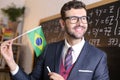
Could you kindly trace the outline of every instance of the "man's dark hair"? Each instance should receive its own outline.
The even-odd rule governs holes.
[[[61,9],[61,17],[64,21],[66,16],[65,13],[66,11],[72,9],[70,8],[79,9],[84,8],[86,11],[86,6],[83,2],[79,1],[70,1],[66,3],[65,3]]]

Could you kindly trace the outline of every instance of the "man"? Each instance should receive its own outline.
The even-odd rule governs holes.
[[[5,59],[9,67],[13,77],[16,80],[52,80],[109,80],[107,63],[106,54],[102,51],[89,44],[84,38],[84,35],[87,30],[88,26],[87,18],[87,14],[85,6],[81,1],[70,1],[63,5],[63,6],[61,10],[61,15],[62,19],[60,21],[61,27],[66,31],[65,36],[65,40],[53,43],[47,45],[42,55],[40,55],[39,59],[36,65],[36,66],[31,73],[31,74],[28,75],[24,72],[21,69],[15,62],[13,58],[12,45],[11,47],[13,40],[7,41],[1,44],[1,53]],[[70,49],[67,53],[68,48]],[[68,55],[68,57],[65,56]],[[52,72],[50,72],[51,69]]]

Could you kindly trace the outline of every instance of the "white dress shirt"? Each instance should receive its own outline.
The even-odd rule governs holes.
[[[14,75],[18,72],[19,68],[18,64],[16,68],[14,71],[11,71],[11,74]]]
[[[64,63],[65,58],[68,48],[71,47],[72,47],[73,50],[72,55],[73,60],[72,63],[73,65],[75,63],[77,59],[80,54],[83,47],[85,43],[85,42],[84,38],[83,38],[80,43],[77,44],[73,46],[70,46],[66,39],[65,40],[65,45],[63,49],[62,53],[63,65]]]

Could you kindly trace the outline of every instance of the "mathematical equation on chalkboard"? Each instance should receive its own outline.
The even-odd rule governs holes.
[[[94,8],[88,10],[88,15],[90,18],[89,22],[89,26],[88,30],[86,34],[86,36],[90,43],[96,46],[119,46],[120,48],[120,37],[119,39],[120,35],[120,5],[119,7],[120,2],[118,1],[113,3],[112,3],[105,5],[104,5]]]

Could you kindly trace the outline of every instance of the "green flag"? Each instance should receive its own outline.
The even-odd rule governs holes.
[[[42,53],[46,45],[46,42],[43,31],[42,32],[42,27],[40,26],[32,30],[28,33],[28,36],[34,49],[35,53],[37,57]]]

